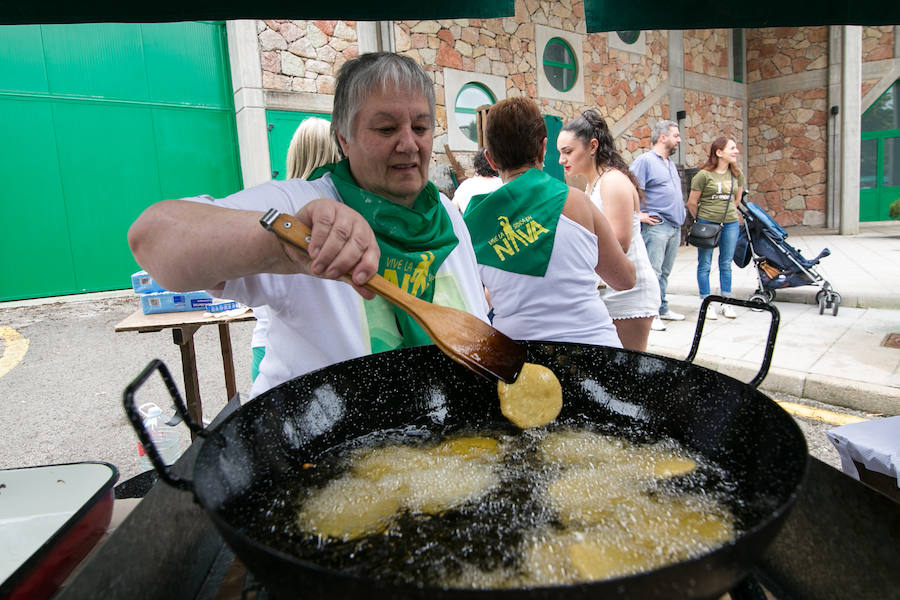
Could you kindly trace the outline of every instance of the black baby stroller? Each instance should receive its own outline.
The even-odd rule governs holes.
[[[814,269],[821,259],[830,255],[830,250],[825,248],[813,259],[807,259],[797,250],[785,241],[789,234],[755,203],[746,201],[746,191],[738,207],[744,217],[744,226],[739,236],[734,257],[735,264],[743,269],[752,260],[757,271],[758,288],[748,300],[764,303],[773,302],[777,289],[817,284],[820,288],[816,295],[820,315],[829,308],[836,317],[842,296]]]

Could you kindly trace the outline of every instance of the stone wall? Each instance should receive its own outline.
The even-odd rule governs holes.
[[[516,16],[499,19],[468,19],[394,22],[395,50],[412,57],[425,67],[435,83],[437,117],[432,172],[438,186],[449,192],[449,162],[444,151],[447,135],[446,109],[454,100],[446,97],[443,68],[504,77],[507,97],[523,95],[537,100],[543,113],[569,119],[589,107],[597,109],[613,127],[667,80],[667,33],[663,31],[644,31],[646,51],[641,55],[608,47],[608,33],[586,34],[582,2],[575,0],[516,0]],[[300,21],[268,20],[257,24],[264,89],[333,95],[335,75],[342,64],[359,53],[355,23],[347,21]],[[577,102],[538,97],[539,50],[535,46],[535,24],[583,34],[581,75],[584,79],[585,99]],[[635,120],[616,141],[628,161],[649,148],[650,125],[661,118],[670,118],[667,102],[662,101],[651,107],[642,115],[630,115]],[[472,153],[460,152],[453,154],[467,168],[471,167]]]
[[[828,67],[828,27],[783,27],[746,30],[747,58],[747,83],[751,83]]]
[[[684,55],[683,62],[685,71],[721,78],[730,78],[729,60],[730,62],[729,29],[704,29],[702,30],[688,30],[684,32]]]
[[[656,103],[633,123],[625,132],[616,139],[616,145],[626,163],[630,163],[639,155],[649,150],[651,146],[650,140],[652,126],[660,120],[672,119],[668,103]]]
[[[333,95],[336,72],[344,62],[358,55],[356,23],[351,21],[302,21],[266,20],[257,22],[257,28],[264,89]]]
[[[446,97],[444,69],[487,74],[504,78],[507,96],[522,95],[537,99],[543,113],[569,119],[589,107],[597,109],[614,129],[622,130],[615,143],[628,163],[650,147],[650,127],[660,119],[673,119],[668,96],[668,31],[643,31],[644,52],[625,51],[610,45],[610,33],[586,34],[582,2],[575,0],[516,0],[516,15],[508,18],[394,22],[395,48],[422,64],[435,82],[437,118],[431,176],[442,190],[453,193],[444,146],[447,141],[447,108],[455,100]],[[782,224],[824,224],[826,133],[826,100],[824,90],[780,89],[763,97],[734,98],[715,93],[715,85],[707,82],[705,90],[684,89],[683,154],[685,168],[698,167],[705,161],[710,143],[720,135],[728,135],[741,142],[747,134],[748,191]],[[343,63],[359,54],[356,23],[348,21],[294,21],[272,20],[257,22],[264,89],[328,96],[333,94],[335,74]],[[786,76],[827,68],[828,30],[825,26],[745,30],[747,90],[755,82],[776,82]],[[537,24],[583,35],[581,64],[585,95],[582,101],[538,98],[539,50],[534,39]],[[728,29],[685,30],[682,58],[685,72],[731,82],[729,33]],[[864,32],[864,60],[880,60],[893,52],[894,27],[865,27]],[[455,156],[465,168],[471,169],[472,152],[455,152]],[[875,84],[866,80],[864,88]]]
[[[884,26],[867,26],[862,28],[862,62],[868,62],[894,58],[894,37],[895,27],[892,25]]]
[[[742,151],[745,125],[743,114],[745,104],[743,100],[706,91],[684,89],[684,106],[686,117],[682,124],[682,138],[684,166],[688,169],[701,167],[706,161],[711,143],[721,135],[734,138]],[[730,63],[731,57],[729,29],[711,29],[707,30],[686,30],[683,34],[683,62],[685,71],[719,79],[732,83]],[[716,83],[708,83],[707,87],[715,88]]]
[[[704,164],[708,156],[710,144],[717,138],[723,136],[733,138],[738,144],[742,152],[748,150],[742,147],[744,130],[743,112],[744,102],[738,99],[685,89],[684,98],[686,117],[682,124],[682,136],[684,148],[684,167],[689,168],[699,168]]]
[[[615,32],[587,35],[584,44],[585,89],[587,106],[594,108],[607,120],[610,126],[619,121],[647,97],[667,79],[667,31],[644,31],[646,51],[643,56],[610,47],[608,40]]]
[[[779,78],[817,70],[826,71],[828,64],[828,27],[789,27],[748,30],[747,43],[747,83],[766,81],[781,88],[778,92],[748,99],[748,188],[755,201],[767,210],[782,226],[797,225],[823,226],[825,222],[827,144],[827,95],[824,87],[811,89],[792,89],[789,78],[779,87]]]
[[[826,89],[815,89],[749,100],[748,121],[749,190],[755,202],[765,208],[779,224],[786,226],[799,224],[822,227],[825,222],[827,140],[825,130],[827,115]]]

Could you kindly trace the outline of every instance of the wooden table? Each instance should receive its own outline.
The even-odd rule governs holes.
[[[146,315],[139,309],[114,326],[116,332],[136,331],[140,333],[157,332],[166,329],[172,329],[174,343],[180,347],[185,389],[185,399],[189,415],[198,424],[202,424],[202,408],[196,362],[196,354],[193,336],[202,325],[218,325],[227,396],[226,400],[230,400],[237,393],[235,379],[233,358],[229,326],[233,322],[251,321],[255,319],[252,310],[230,317],[226,313],[204,316],[205,311],[189,311]]]

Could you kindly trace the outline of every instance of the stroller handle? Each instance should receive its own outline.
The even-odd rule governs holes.
[[[757,374],[748,384],[756,389],[767,375],[771,362],[780,319],[780,313],[774,306],[758,302],[753,302],[715,295],[709,295],[702,301],[691,349],[685,360],[692,363],[698,350],[706,318],[706,313],[711,302],[718,302],[758,310],[766,310],[772,316],[761,367]]]

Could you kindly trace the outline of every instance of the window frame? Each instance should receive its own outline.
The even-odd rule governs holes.
[[[623,40],[617,31],[608,32],[607,37],[608,45],[609,49],[635,54],[642,56],[646,56],[646,32],[643,30],[638,30],[637,36],[634,42],[629,43]]]
[[[535,24],[535,34],[534,57],[537,67],[537,79],[538,97],[571,102],[581,105],[585,104],[585,59],[583,49],[584,34],[561,30],[538,24]],[[550,82],[544,67],[544,52],[548,45],[555,37],[565,43],[575,62],[576,74],[573,85],[567,90],[563,91],[559,90]]]
[[[580,74],[579,61],[571,46],[565,39],[558,37],[552,37],[546,44],[542,53],[541,66],[544,70],[546,76],[547,67],[550,67],[573,71],[572,83],[564,89],[557,87],[549,76],[547,78],[551,85],[558,91],[564,93],[569,92],[575,85]],[[547,52],[553,44],[562,46],[564,50],[571,58],[574,64],[563,63],[547,58]]]
[[[482,92],[489,98],[489,102],[483,103],[491,105],[495,104],[497,100],[489,87],[478,81],[469,81],[462,86],[457,93],[455,99],[453,106],[454,118],[460,113],[476,117],[478,107],[470,108],[460,108],[458,105],[460,96],[468,89],[476,89]],[[456,128],[468,139],[477,144],[477,131],[476,134],[476,139],[473,139],[464,132],[457,121]]]
[[[444,112],[446,116],[446,143],[452,151],[468,151],[475,152],[478,148],[477,143],[466,136],[459,127],[456,118],[456,100],[463,88],[469,84],[478,84],[488,91],[493,98],[495,103],[507,97],[507,83],[506,78],[490,74],[447,68],[443,68],[444,94]],[[436,140],[436,147],[442,148],[444,143]]]

